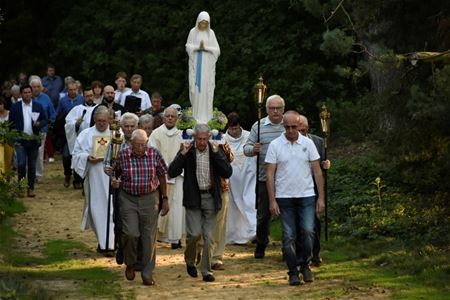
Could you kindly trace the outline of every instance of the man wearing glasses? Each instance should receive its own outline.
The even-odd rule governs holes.
[[[324,209],[324,194],[323,179],[319,161],[320,157],[312,140],[300,134],[298,130],[301,116],[295,111],[289,111],[283,116],[285,132],[270,143],[265,160],[266,164],[267,187],[270,211],[273,216],[280,216],[282,228],[283,246],[283,254],[288,267],[289,285],[299,285],[300,281],[296,257],[296,238],[301,234],[301,244],[300,271],[305,282],[311,282],[315,279],[308,265],[311,261],[314,235],[314,217]],[[314,180],[317,186],[317,203],[314,185]]]
[[[260,159],[258,185],[257,210],[257,243],[254,255],[255,258],[260,259],[264,258],[266,246],[269,242],[269,230],[271,215],[269,209],[269,202],[266,184],[266,174],[264,162],[269,145],[271,141],[277,138],[284,132],[283,121],[283,116],[285,104],[284,99],[278,95],[272,95],[266,99],[266,111],[268,115],[260,120],[260,140],[258,143],[258,121],[253,124],[248,140],[244,146],[244,154],[249,157],[259,155]]]

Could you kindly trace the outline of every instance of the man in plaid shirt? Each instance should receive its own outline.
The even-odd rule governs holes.
[[[166,181],[167,167],[160,153],[154,148],[147,146],[148,139],[145,131],[141,129],[137,129],[132,133],[131,140],[131,146],[120,151],[120,158],[121,178],[112,178],[112,184],[114,188],[120,188],[119,196],[120,206],[120,216],[122,223],[122,242],[126,267],[125,275],[128,280],[134,280],[135,276],[135,265],[137,261],[137,249],[139,237],[142,242],[142,249],[143,267],[141,274],[144,285],[154,285],[152,273],[155,266],[156,256],[156,243],[157,223],[159,207],[159,198],[158,189],[159,185],[163,198],[163,202],[161,210],[161,215],[166,215],[169,210],[166,185]]]

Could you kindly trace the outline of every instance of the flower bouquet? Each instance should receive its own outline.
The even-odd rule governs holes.
[[[183,110],[182,110],[181,114],[178,118],[176,124],[177,129],[182,130],[183,132],[182,137],[184,140],[188,140],[192,139],[193,129],[195,126],[197,122],[193,116],[192,109],[193,108],[189,107]]]
[[[223,113],[216,108],[214,108],[212,116],[212,119],[207,122],[209,123],[207,123],[211,130],[212,135],[214,140],[218,140],[219,142],[222,138],[222,134],[219,132],[224,130],[226,126],[228,121],[227,118],[224,113]]]

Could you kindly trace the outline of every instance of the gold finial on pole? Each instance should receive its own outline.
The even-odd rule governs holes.
[[[255,101],[258,111],[258,118],[259,120],[262,116],[261,115],[261,110],[264,105],[264,101],[266,92],[267,86],[264,84],[262,75],[260,75],[259,80],[259,81],[255,86]]]

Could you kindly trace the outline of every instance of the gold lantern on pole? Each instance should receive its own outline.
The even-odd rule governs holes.
[[[255,85],[254,89],[255,97],[255,102],[257,109],[258,116],[257,125],[257,143],[260,143],[260,120],[262,116],[262,109],[264,105],[264,101],[266,93],[267,86],[264,84],[262,75],[260,75],[259,80],[259,82]],[[257,209],[258,198],[259,192],[259,173],[260,157],[259,153],[258,153],[256,161],[256,179],[255,192],[256,196],[255,207]]]

